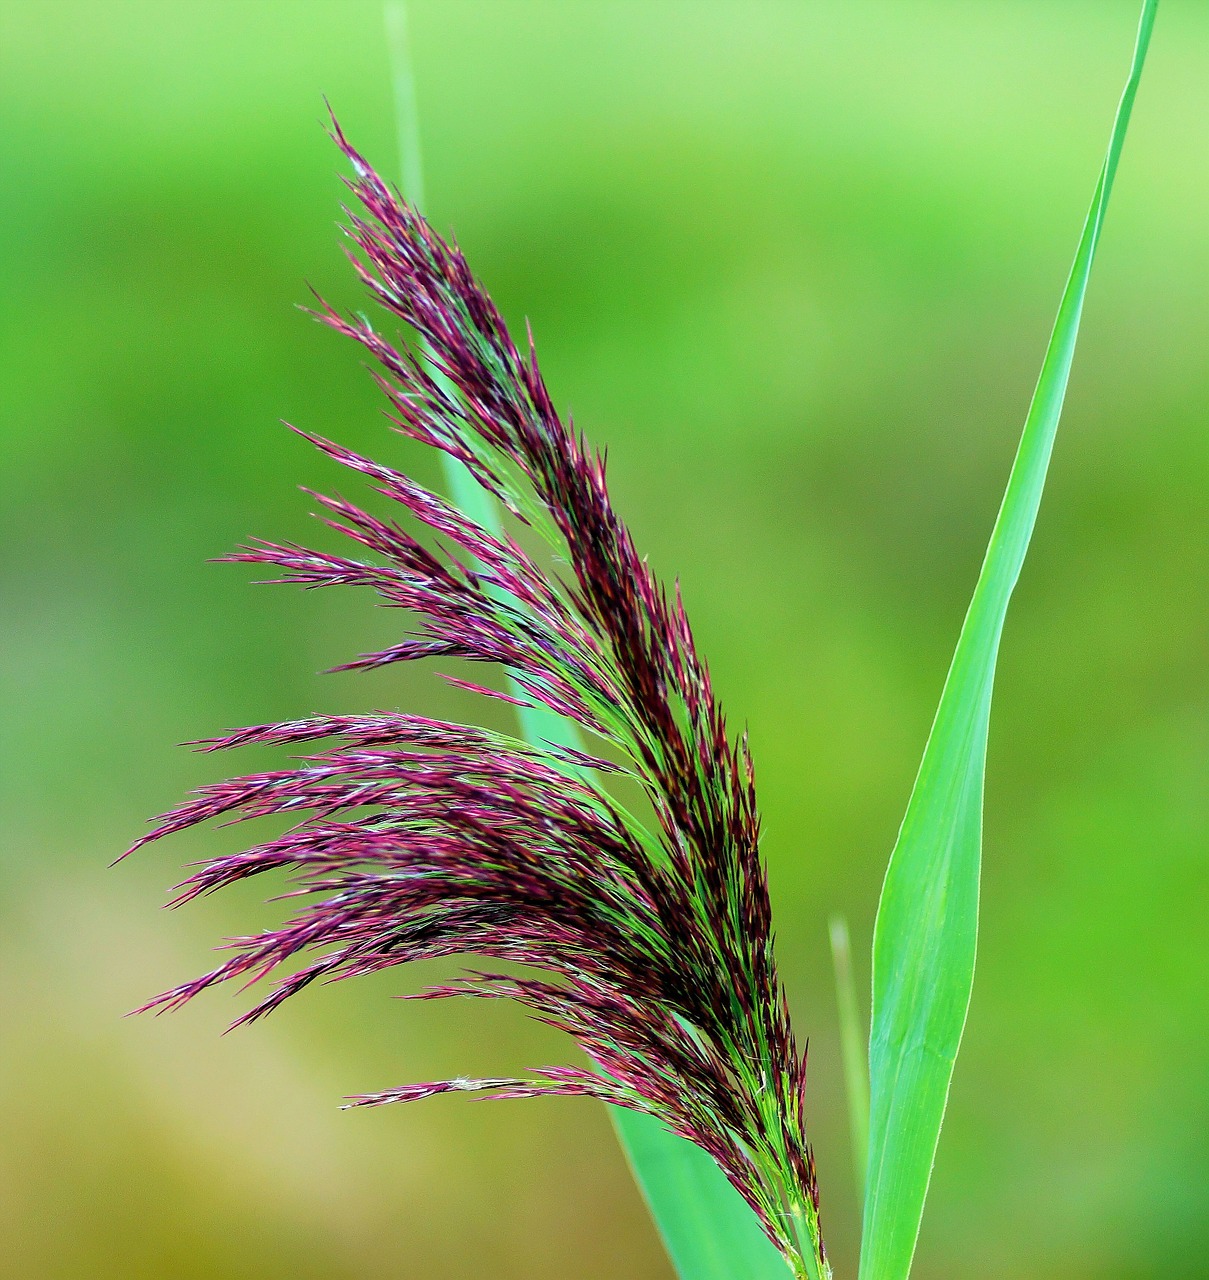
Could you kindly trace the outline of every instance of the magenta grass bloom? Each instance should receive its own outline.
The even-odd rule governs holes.
[[[458,1079],[406,1085],[354,1100],[367,1106],[458,1090],[484,1090],[499,1096],[586,1095],[652,1115],[711,1154],[795,1268],[805,1242],[820,1257],[816,1179],[802,1115],[807,1063],[795,1044],[775,961],[750,754],[728,731],[679,598],[658,584],[608,500],[604,461],[554,409],[529,340],[520,351],[457,247],[441,238],[352,149],[337,126],[334,136],[354,168],[353,261],[373,297],[410,331],[409,345],[322,305],[319,318],[371,353],[397,429],[456,458],[519,522],[546,538],[566,572],[544,566],[508,534],[495,535],[404,475],[310,435],[317,448],[368,480],[430,532],[426,541],[341,499],[316,495],[331,525],[358,546],[347,556],[261,541],[228,558],[272,567],[277,582],[368,586],[415,622],[399,643],[346,664],[361,669],[432,656],[496,664],[509,672],[518,701],[550,709],[602,745],[592,754],[553,744],[534,746],[489,730],[401,714],[325,717],[245,728],[202,744],[207,751],[253,743],[312,744],[293,767],[212,784],[162,819],[135,847],[213,818],[239,821],[282,813],[299,819],[284,835],[205,862],[180,886],[177,903],[264,872],[286,867],[297,880],[291,915],[281,926],[235,942],[217,969],[155,997],[145,1008],[172,1009],[221,982],[276,976],[275,984],[238,1022],[254,1021],[315,980],[345,978],[421,959],[465,954],[520,969],[519,973],[470,970],[462,981],[415,996],[509,997],[579,1042],[590,1067],[547,1066],[526,1079]],[[608,775],[628,775],[639,783],[654,816],[649,826],[628,813],[603,784]]]

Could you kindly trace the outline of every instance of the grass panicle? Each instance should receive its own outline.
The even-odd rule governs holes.
[[[329,523],[356,546],[350,555],[263,541],[229,556],[304,587],[364,586],[417,622],[397,643],[347,662],[345,669],[371,669],[427,657],[493,664],[510,673],[517,702],[543,707],[609,747],[609,756],[404,714],[327,717],[245,728],[204,744],[209,751],[256,743],[306,748],[297,766],[210,785],[163,819],[139,845],[215,818],[238,821],[285,813],[299,821],[284,835],[205,863],[181,886],[178,903],[271,870],[288,869],[298,881],[292,916],[279,927],[236,941],[222,965],[153,999],[147,1008],[173,1009],[214,985],[277,975],[277,982],[239,1021],[261,1018],[315,980],[352,977],[416,960],[460,954],[523,968],[520,973],[484,968],[418,996],[509,998],[579,1041],[591,1067],[548,1066],[527,1078],[456,1079],[405,1085],[357,1097],[356,1105],[377,1105],[449,1092],[482,1091],[499,1096],[586,1095],[654,1118],[713,1158],[798,1275],[824,1276],[817,1183],[804,1123],[806,1056],[796,1045],[775,963],[751,755],[728,731],[678,593],[658,584],[609,501],[603,460],[553,408],[530,339],[519,348],[462,254],[381,180],[335,126],[335,137],[352,166],[357,210],[349,213],[354,264],[370,294],[413,338],[409,345],[320,303],[317,317],[370,353],[396,430],[453,458],[522,525],[547,539],[567,571],[547,567],[506,532],[491,532],[405,475],[316,436],[307,436],[326,456],[361,476],[429,533],[426,539],[337,497],[314,495]],[[641,788],[654,816],[649,828],[620,807],[600,780],[623,773]]]

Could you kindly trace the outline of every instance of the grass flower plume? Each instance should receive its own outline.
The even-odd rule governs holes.
[[[414,625],[396,644],[346,664],[361,670],[429,657],[495,664],[509,672],[514,699],[574,723],[597,752],[525,742],[480,728],[401,714],[324,717],[249,727],[200,744],[208,751],[255,743],[305,746],[295,767],[210,784],[159,822],[135,847],[214,818],[239,821],[277,814],[299,819],[284,835],[202,863],[178,889],[177,904],[269,870],[288,869],[297,881],[290,917],[277,928],[234,941],[219,967],[156,997],[145,1008],[172,1009],[222,982],[275,976],[275,984],[238,1022],[260,1018],[315,980],[345,978],[431,957],[470,956],[520,971],[469,970],[462,980],[412,997],[506,997],[577,1040],[591,1066],[545,1066],[527,1078],[459,1079],[410,1084],[354,1099],[355,1105],[375,1105],[470,1089],[507,1097],[584,1095],[650,1115],[712,1156],[799,1276],[828,1275],[819,1233],[817,1184],[804,1125],[805,1055],[796,1047],[775,963],[768,894],[759,854],[759,819],[747,744],[729,733],[679,597],[656,581],[608,499],[604,460],[555,409],[536,363],[531,334],[520,348],[456,245],[441,238],[351,147],[337,125],[334,136],[352,166],[351,258],[373,298],[404,327],[404,341],[320,304],[318,318],[369,351],[397,430],[453,457],[511,514],[519,534],[492,533],[403,474],[312,435],[313,444],[401,506],[424,540],[339,498],[315,495],[329,524],[356,545],[345,555],[261,541],[227,558],[271,567],[275,580],[311,587],[366,585]],[[635,778],[654,816],[641,822],[603,784],[610,775]],[[552,550],[548,560],[521,547],[519,525],[540,534]]]

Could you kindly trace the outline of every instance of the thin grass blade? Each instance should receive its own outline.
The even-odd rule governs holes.
[[[785,1280],[787,1264],[762,1231],[755,1215],[711,1158],[691,1142],[672,1133],[653,1118],[608,1105],[615,1132],[680,1280]],[[401,0],[384,6],[406,196],[418,208],[424,208],[424,184],[416,96],[406,8]],[[457,459],[442,454],[446,483],[454,504],[484,528],[497,536],[502,528],[499,506]],[[583,745],[574,726],[539,703],[518,708],[522,734],[529,742],[582,749]]]
[[[873,945],[873,1008],[871,1042],[871,1132],[860,1280],[903,1280],[909,1273],[953,1070],[969,1003],[975,962],[985,761],[994,669],[1006,611],[1030,541],[1066,390],[1089,276],[1154,21],[1158,0],[1145,0],[1132,65],[1005,494],[883,886]]]
[[[614,1127],[677,1274],[684,1280],[784,1280],[789,1273],[784,1259],[768,1241],[754,1215],[707,1154],[693,1144],[670,1133],[652,1117],[610,1106]]]

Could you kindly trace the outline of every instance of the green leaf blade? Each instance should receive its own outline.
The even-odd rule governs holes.
[[[684,1280],[785,1280],[792,1275],[785,1260],[767,1238],[752,1211],[705,1151],[672,1133],[651,1117],[615,1107],[608,1107],[615,1129],[677,1275]]]
[[[679,1280],[786,1280],[789,1265],[766,1236],[755,1215],[710,1156],[651,1117],[609,1105],[608,1110],[616,1134]],[[412,204],[422,210],[425,202],[416,94],[410,53],[407,12],[403,0],[391,0],[383,7],[392,69],[404,189]],[[445,453],[442,457],[446,486],[456,507],[497,537],[504,529],[499,505],[478,483],[463,464]],[[583,749],[582,740],[574,725],[539,703],[533,702],[517,709],[522,735],[531,743]],[[524,692],[508,677],[511,692],[525,698]],[[446,381],[439,370],[432,369],[437,381]]]
[[[994,670],[1006,612],[1031,538],[1069,378],[1089,276],[1154,21],[1158,0],[1145,0],[1132,65],[1009,480],[884,883],[874,934],[872,1028],[870,1042],[871,1127],[860,1280],[905,1280],[909,1272],[972,987],[977,937],[983,789]]]

